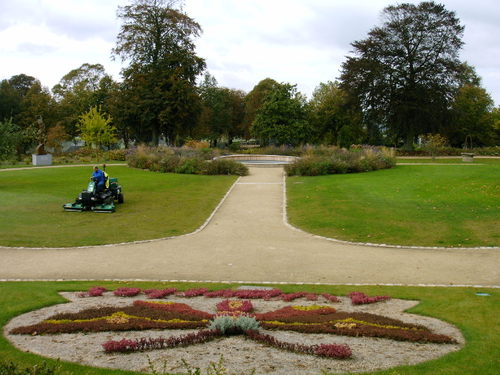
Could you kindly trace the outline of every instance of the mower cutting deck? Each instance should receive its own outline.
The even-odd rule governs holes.
[[[110,213],[115,212],[115,205],[114,201],[117,200],[119,204],[124,202],[123,194],[120,185],[118,185],[118,179],[114,178],[110,178],[109,181],[110,182],[109,187],[103,191],[99,192],[96,191],[96,185],[94,181],[90,181],[86,190],[83,190],[78,196],[75,203],[68,203],[63,205],[64,211],[75,211],[73,212],[91,211],[101,213]]]

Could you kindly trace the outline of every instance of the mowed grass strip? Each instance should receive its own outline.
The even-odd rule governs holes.
[[[111,177],[117,177],[124,193],[126,203],[117,205],[116,213],[65,212],[61,206],[65,203],[73,203],[80,192],[86,188],[92,171],[90,167],[79,167],[6,171],[0,173],[0,245],[7,246],[48,247],[61,247],[95,245],[143,240],[179,235],[191,232],[202,225],[230,187],[237,177],[230,176],[206,176],[154,173],[121,166],[108,166],[107,171]]]
[[[397,163],[402,163],[421,164],[423,163],[428,164],[432,164],[436,163],[441,164],[457,164],[470,165],[487,164],[498,165],[500,162],[500,158],[475,157],[473,162],[464,162],[461,157],[448,157],[450,158],[442,157],[437,157],[433,159],[429,157],[422,158],[418,157],[397,157]]]
[[[470,166],[435,166],[431,165],[417,166],[398,166],[393,169],[366,173],[312,177],[292,177],[287,179],[289,220],[292,224],[312,233],[349,241],[399,245],[437,246],[454,247],[500,246],[500,159],[490,164]]]
[[[347,286],[277,285],[276,287],[288,293],[301,291],[339,295],[345,295],[353,291],[360,291],[370,295],[388,295],[392,297],[420,301],[418,305],[408,312],[442,319],[457,326],[462,332],[466,341],[465,347],[459,351],[451,353],[438,359],[412,366],[403,366],[384,371],[362,373],[368,375],[494,375],[498,375],[500,350],[498,343],[500,335],[500,325],[498,319],[498,306],[500,302],[498,290],[492,289],[458,288],[391,287],[381,286]],[[205,287],[213,290],[238,286],[227,284],[141,283],[80,282],[2,282],[0,286],[0,327],[4,326],[9,320],[20,314],[47,306],[67,301],[56,293],[62,291],[84,291],[93,286],[100,285],[112,290],[125,286],[147,289],[154,288],[160,289],[174,287],[183,290],[198,287]],[[26,367],[39,364],[43,361],[52,366],[60,367],[60,374],[87,375],[138,374],[128,371],[89,367],[67,362],[60,362],[33,354],[19,351],[8,342],[4,336],[0,334],[0,359],[7,362],[12,361]],[[477,292],[490,294],[490,296],[477,296]],[[336,342],[338,338],[332,334],[331,342]],[[215,362],[219,359],[218,355],[209,359]],[[261,374],[261,369],[257,368],[257,374]],[[95,346],[103,344],[96,341]],[[247,374],[252,367],[250,363]]]

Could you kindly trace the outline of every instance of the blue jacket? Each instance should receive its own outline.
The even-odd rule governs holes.
[[[105,182],[106,179],[103,171],[99,169],[99,170],[93,172],[92,177],[96,182],[98,186],[102,186],[106,183]]]

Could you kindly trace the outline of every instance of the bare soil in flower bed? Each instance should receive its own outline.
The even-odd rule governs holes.
[[[322,369],[332,373],[373,371],[403,365],[411,365],[430,360],[460,349],[465,342],[458,328],[437,319],[403,312],[419,302],[394,299],[367,305],[353,305],[348,297],[340,297],[340,302],[334,303],[325,300],[309,301],[303,298],[288,302],[280,300],[252,300],[255,314],[260,314],[277,310],[292,305],[310,306],[315,305],[326,305],[334,308],[339,312],[351,312],[377,314],[409,324],[425,326],[436,334],[451,336],[458,344],[417,343],[380,338],[339,336],[331,334],[305,333],[291,331],[261,330],[281,341],[306,345],[327,344],[347,344],[352,350],[353,358],[341,360],[288,352],[263,345],[241,336],[222,337],[206,343],[184,347],[143,352],[105,354],[102,344],[110,340],[168,337],[178,336],[199,331],[195,329],[176,329],[116,332],[80,333],[68,333],[53,335],[15,335],[8,333],[15,328],[36,324],[56,314],[69,314],[92,308],[131,306],[135,300],[146,300],[144,295],[133,297],[117,297],[108,292],[101,297],[80,298],[77,293],[62,293],[70,302],[33,311],[14,318],[4,327],[4,334],[17,348],[44,356],[79,363],[90,366],[151,372],[151,363],[157,371],[165,369],[173,373],[185,371],[182,360],[195,367],[206,368],[210,362],[217,362],[222,354],[229,374],[245,374],[255,367],[257,374],[287,375],[318,374]],[[171,296],[161,301],[184,303],[195,309],[216,314],[216,305],[226,298],[186,297]]]

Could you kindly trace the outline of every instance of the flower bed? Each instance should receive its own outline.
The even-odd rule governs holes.
[[[133,306],[120,308],[116,307],[104,307],[84,310],[76,313],[57,314],[37,324],[16,328],[10,332],[14,334],[28,334],[32,335],[43,334],[52,334],[82,332],[123,331],[157,329],[190,329],[206,327],[213,315],[193,309],[186,305],[173,303],[169,305],[156,304],[145,301],[136,301]]]
[[[376,337],[402,341],[429,343],[457,343],[450,336],[435,334],[424,326],[404,323],[398,320],[389,318],[374,314],[354,312],[353,313],[329,311],[326,309],[303,311],[287,307],[276,311],[256,316],[261,323],[261,327],[271,330],[287,330],[304,333],[326,333],[340,335],[359,337]]]
[[[402,341],[444,343],[455,343],[453,339],[444,335],[435,334],[425,327],[418,325],[404,323],[398,320],[373,314],[356,312],[338,312],[333,307],[321,305],[304,306],[300,305],[287,306],[270,312],[250,314],[253,310],[253,304],[247,300],[224,300],[216,305],[218,315],[195,309],[184,303],[156,301],[146,301],[136,300],[132,306],[120,308],[104,307],[84,310],[76,313],[58,314],[37,324],[14,329],[11,333],[18,334],[35,334],[81,332],[120,331],[154,329],[173,329],[206,328],[212,319],[222,319],[228,327],[235,324],[230,319],[238,319],[244,315],[259,322],[262,328],[270,330],[286,330],[304,333],[319,333],[349,336],[377,337]],[[390,298],[386,296],[369,297],[359,292],[354,292],[349,295],[353,304],[373,303]],[[280,294],[279,298],[286,301],[301,298],[315,300],[318,296],[312,293],[294,293],[290,294]],[[211,292],[204,288],[190,290],[179,294],[186,297],[201,296]],[[135,295],[141,291],[137,288],[119,288],[113,294],[126,296]],[[175,293],[172,289],[161,292],[149,290],[149,294]],[[219,291],[219,296],[232,294],[227,290]],[[249,327],[238,331],[247,331]],[[211,328],[220,328],[218,325]]]
[[[428,360],[458,349],[457,345],[435,345],[463,342],[457,329],[436,320],[432,323],[437,331],[432,331],[423,325],[407,323],[419,322],[415,317],[404,313],[414,302],[399,300],[384,302],[382,308],[367,306],[358,309],[349,299],[315,293],[294,294],[273,290],[274,298],[269,296],[269,290],[245,290],[245,296],[260,296],[264,301],[237,299],[237,291],[227,290],[208,291],[193,289],[187,293],[171,289],[143,289],[143,298],[131,301],[125,307],[124,300],[118,302],[112,291],[105,293],[102,301],[90,299],[80,300],[73,298],[80,293],[63,295],[81,307],[69,311],[66,305],[50,308],[54,313],[28,313],[25,319],[14,319],[7,328],[7,337],[24,351],[43,346],[42,355],[60,353],[64,345],[79,345],[96,366],[107,366],[109,353],[138,352],[171,348],[171,350],[147,354],[157,366],[162,359],[174,360],[185,355],[198,366],[205,366],[207,358],[200,358],[198,349],[181,348],[217,340],[205,350],[210,353],[216,347],[225,355],[236,345],[241,345],[243,352],[252,351],[252,362],[262,366],[270,361],[281,369],[275,375],[299,374],[301,369],[290,363],[300,359],[308,369],[318,371],[331,365],[347,371],[357,368],[367,368],[374,353],[385,353],[396,360],[392,366],[405,364],[411,358],[418,357]],[[143,356],[115,356],[114,361],[119,369],[142,370],[134,364]],[[265,356],[260,355],[258,349],[263,345],[290,352],[286,354],[273,350],[267,351]],[[157,332],[146,335],[146,329],[167,329],[164,334]],[[333,365],[330,361],[352,357],[350,361]],[[241,368],[249,361],[239,357],[234,358]],[[194,330],[182,334],[168,330],[176,330],[187,328]],[[43,316],[44,320],[30,326],[36,316]],[[387,311],[389,317],[366,312]],[[121,307],[101,307],[110,303],[119,303]],[[308,301],[308,294],[316,296],[317,302]],[[75,356],[69,355],[63,360],[75,361]],[[137,331],[118,335],[112,332]],[[423,318],[427,326],[431,322],[430,318]],[[411,343],[418,343],[418,353],[412,354],[417,346]],[[376,340],[367,340],[362,337],[381,338]],[[93,335],[77,334],[95,331]],[[146,299],[155,294],[159,299]],[[241,336],[228,340],[225,336]],[[67,333],[58,337],[51,336],[59,333]],[[214,294],[218,295],[218,300],[212,301]],[[405,321],[398,320],[401,313]],[[393,341],[406,341],[399,345]],[[452,334],[453,338],[441,334]],[[16,338],[20,334],[30,335]],[[290,304],[283,300],[292,299]],[[256,346],[252,341],[262,344]]]

